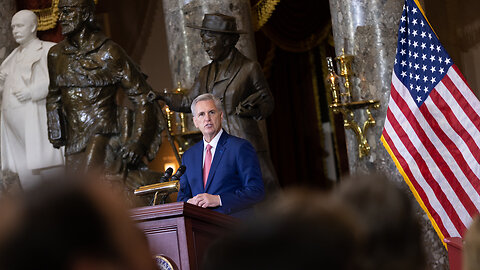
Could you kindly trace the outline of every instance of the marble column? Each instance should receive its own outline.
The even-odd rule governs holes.
[[[217,12],[236,17],[237,23],[237,27],[248,32],[248,34],[242,34],[237,44],[237,48],[248,57],[252,59],[256,59],[256,54],[250,9],[250,2],[247,0],[163,0],[163,5],[169,50],[169,60],[172,77],[174,83],[181,82],[183,87],[190,88],[201,67],[209,63],[209,59],[202,46],[199,30],[190,28],[186,24],[201,25],[204,14]]]
[[[353,67],[354,72],[352,93],[353,100],[364,99],[380,99],[381,108],[371,111],[376,120],[377,124],[366,133],[371,148],[370,155],[360,159],[358,155],[358,142],[352,130],[346,130],[346,136],[349,165],[351,173],[366,173],[377,172],[385,174],[398,183],[411,195],[408,189],[391,158],[381,143],[380,138],[385,120],[390,92],[391,76],[396,49],[398,26],[404,1],[400,0],[330,0],[330,6],[332,18],[332,28],[334,36],[336,55],[340,55],[344,47],[346,53],[355,56]],[[443,269],[448,268],[448,261],[444,247],[432,227],[425,213],[418,207],[417,211],[422,220],[428,265],[433,269]],[[363,123],[367,115],[357,116],[357,121]]]
[[[14,0],[2,0],[0,3],[0,64],[5,59],[16,46],[16,44],[13,38],[10,25],[11,23],[11,19],[16,10],[16,4]],[[5,172],[0,175],[0,198],[3,188],[10,183],[3,183],[6,182],[10,182],[6,179],[13,179],[10,172],[7,177]],[[1,101],[1,94],[0,99]]]

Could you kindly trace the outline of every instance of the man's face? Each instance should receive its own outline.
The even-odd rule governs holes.
[[[202,133],[206,141],[210,142],[221,129],[222,128],[221,123],[223,119],[223,115],[222,111],[218,110],[213,100],[203,100],[205,101],[200,101],[196,104],[195,109],[195,115],[193,116],[193,120],[195,125]]]
[[[77,32],[81,29],[84,24],[86,19],[84,8],[80,5],[74,1],[60,0],[59,5],[58,4],[60,14],[59,15],[59,22],[62,28],[62,35],[66,36]]]
[[[23,44],[34,38],[35,30],[35,25],[31,18],[26,14],[24,13],[18,13],[13,16],[11,24],[13,37],[18,44]]]
[[[218,61],[220,61],[226,58],[229,52],[229,47],[224,44],[224,40],[222,37],[222,33],[213,32],[209,31],[202,31],[201,35],[203,47],[209,56],[211,60]]]

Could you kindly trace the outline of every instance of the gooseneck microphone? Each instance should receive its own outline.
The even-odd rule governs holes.
[[[172,176],[170,181],[180,180],[180,177],[184,174],[186,170],[186,166],[185,165],[181,165],[177,170],[175,174]]]
[[[168,168],[165,173],[160,179],[158,183],[139,187],[139,188],[133,191],[135,195],[140,196],[154,193],[159,192],[159,194],[167,195],[172,192],[177,192],[180,187],[179,181],[181,176],[185,173],[186,169],[185,165],[181,165],[176,171],[175,175],[171,176],[173,170],[172,168]],[[168,178],[172,177],[170,180]],[[155,205],[155,201],[154,203],[153,205]]]
[[[170,168],[167,168],[164,174],[160,179],[159,182],[165,182],[170,180],[168,179],[172,176],[173,172],[173,168],[169,167]]]

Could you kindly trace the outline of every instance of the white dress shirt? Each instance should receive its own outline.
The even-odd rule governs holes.
[[[222,133],[223,133],[223,129],[221,129],[215,137],[209,143],[205,141],[205,138],[203,138],[204,146],[203,152],[203,156],[202,161],[203,159],[202,168],[204,168],[205,158],[206,152],[206,148],[207,144],[210,144],[212,148],[211,147],[212,164],[217,145]]]

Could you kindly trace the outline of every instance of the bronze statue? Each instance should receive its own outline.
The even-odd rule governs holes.
[[[126,174],[133,169],[142,168],[146,171],[146,166],[142,161],[143,157],[154,159],[161,140],[160,133],[164,127],[161,117],[157,117],[159,110],[158,105],[147,100],[147,93],[152,90],[146,81],[146,77],[132,61],[120,46],[113,42],[100,31],[94,19],[94,0],[60,0],[58,5],[60,12],[59,20],[65,40],[52,47],[48,56],[48,64],[50,80],[49,92],[47,98],[47,109],[49,140],[56,147],[65,146],[66,165],[68,170],[76,172],[88,172],[94,169],[110,174]],[[121,89],[123,94],[123,102],[118,102],[117,89]],[[144,182],[139,184],[149,184]]]
[[[278,186],[278,181],[268,153],[268,147],[258,125],[257,121],[270,115],[274,106],[274,101],[265,77],[259,64],[243,55],[235,46],[241,34],[246,33],[237,29],[235,17],[217,14],[205,14],[202,26],[189,26],[189,27],[201,30],[201,36],[204,48],[212,62],[201,69],[188,95],[182,95],[163,93],[155,93],[151,95],[152,99],[160,99],[165,101],[171,110],[183,112],[191,112],[190,106],[193,99],[202,93],[211,93],[222,101],[225,112],[222,126],[229,134],[246,139],[253,145],[257,152],[267,193],[276,190]]]

